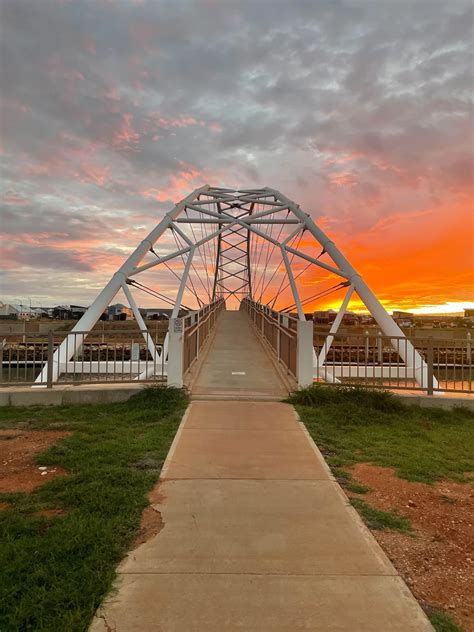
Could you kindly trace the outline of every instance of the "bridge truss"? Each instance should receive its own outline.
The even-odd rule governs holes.
[[[137,247],[109,281],[56,352],[52,380],[57,380],[63,366],[79,351],[85,339],[105,310],[118,294],[130,305],[140,329],[144,333],[151,356],[156,359],[157,354],[169,355],[170,332],[166,337],[163,348],[159,350],[150,341],[137,301],[138,294],[142,294],[172,308],[171,324],[184,313],[195,313],[205,306],[224,300],[228,309],[235,309],[246,299],[285,314],[295,314],[298,321],[306,321],[305,310],[324,298],[340,295],[340,308],[323,347],[317,355],[313,348],[314,364],[320,371],[351,299],[357,295],[373,317],[385,336],[393,336],[392,345],[419,384],[426,383],[426,364],[388,313],[364,280],[335,244],[300,206],[278,191],[270,188],[237,190],[206,185],[197,189],[175,206]],[[327,381],[337,381],[327,368],[318,376]],[[44,382],[45,376],[40,375],[37,381]]]

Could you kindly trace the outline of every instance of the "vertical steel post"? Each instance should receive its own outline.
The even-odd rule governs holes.
[[[47,360],[47,388],[52,388],[53,380],[53,364],[54,348],[53,331],[50,329],[48,332],[48,337]]]
[[[468,391],[471,392],[472,390],[472,349],[471,334],[469,331],[467,334],[466,352],[468,367]]]
[[[427,395],[434,395],[434,366],[433,368],[434,361],[433,338],[428,336],[427,353]]]

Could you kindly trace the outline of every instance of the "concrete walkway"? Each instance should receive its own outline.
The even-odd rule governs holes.
[[[200,401],[191,403],[165,463],[159,488],[161,501],[154,507],[161,512],[164,526],[159,534],[130,553],[120,567],[116,590],[102,607],[92,625],[91,632],[235,632],[291,632],[300,630],[326,632],[434,632],[423,612],[396,571],[350,505],[290,405],[280,403]]]
[[[209,350],[201,367],[192,388],[193,397],[206,396],[257,399],[271,399],[280,400],[288,395],[288,391],[278,375],[272,362],[264,350],[253,329],[245,312],[239,311],[223,311],[218,320],[215,334]]]

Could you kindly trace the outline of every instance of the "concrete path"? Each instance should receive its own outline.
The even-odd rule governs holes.
[[[241,311],[223,311],[219,317],[214,338],[192,388],[193,397],[197,396],[238,397],[280,400],[288,395],[288,391],[278,375],[271,360],[266,353],[253,330],[246,314]]]
[[[290,406],[282,403],[201,401],[192,403],[170,450],[159,487],[161,501],[154,507],[161,512],[164,526],[159,534],[130,553],[121,565],[116,589],[92,623],[91,632],[237,632],[292,632],[301,630],[323,632],[434,632],[411,593],[350,505],[338,484],[333,480],[323,459]]]

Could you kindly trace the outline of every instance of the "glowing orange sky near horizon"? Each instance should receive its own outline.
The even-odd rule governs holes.
[[[473,204],[467,201],[450,206],[440,206],[418,213],[387,217],[367,232],[355,236],[327,231],[344,254],[359,272],[387,309],[415,310],[419,313],[441,313],[462,312],[464,308],[474,306],[474,253]],[[336,298],[330,297],[309,305],[313,309],[337,309],[342,300],[342,292]],[[349,310],[362,311],[366,308],[356,296],[349,304]]]

